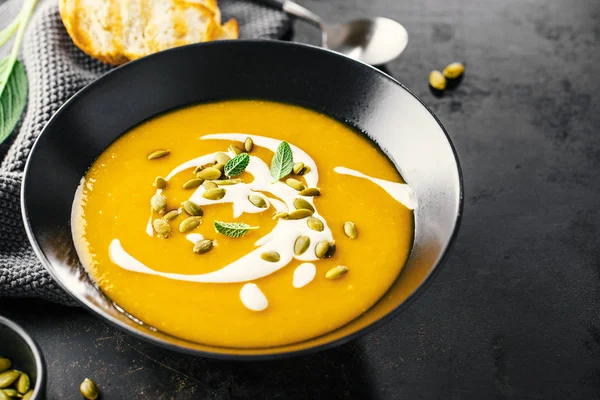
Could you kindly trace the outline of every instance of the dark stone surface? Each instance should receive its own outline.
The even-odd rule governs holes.
[[[23,300],[1,300],[0,312],[22,324],[40,342],[49,365],[49,395],[51,399],[78,399],[78,383],[87,376],[97,380],[106,399],[356,398],[361,399],[516,398],[600,398],[600,188],[600,102],[596,92],[600,89],[600,3],[596,0],[508,0],[504,1],[480,0],[306,0],[300,2],[335,21],[368,15],[385,15],[403,22],[410,34],[409,46],[401,58],[387,66],[389,73],[409,87],[436,111],[453,139],[462,162],[465,184],[465,209],[462,229],[448,262],[427,291],[408,310],[381,329],[349,345],[331,351],[285,361],[253,363],[218,362],[176,354],[148,345],[114,330],[82,310]],[[438,99],[430,92],[426,83],[429,70],[456,60],[465,62],[468,70],[461,84]],[[299,26],[297,38],[310,40],[311,30]]]

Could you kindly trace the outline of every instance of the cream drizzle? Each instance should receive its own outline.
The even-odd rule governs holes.
[[[261,311],[265,310],[268,306],[268,300],[264,294],[256,284],[252,283],[246,283],[240,291],[240,298],[243,304],[249,309],[253,311]]]
[[[333,169],[339,174],[340,174],[353,176],[369,180],[382,188],[392,197],[397,201],[404,205],[409,209],[412,210],[416,209],[418,204],[416,196],[413,190],[409,185],[385,180],[369,176],[362,173],[361,172],[344,167],[339,166]]]
[[[305,286],[309,283],[315,278],[316,274],[316,268],[314,264],[310,263],[303,263],[297,267],[294,271],[293,278],[293,288],[301,288]]]

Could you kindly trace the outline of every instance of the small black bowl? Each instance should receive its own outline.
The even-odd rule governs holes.
[[[12,361],[12,368],[22,371],[28,374],[31,380],[31,384],[34,389],[34,393],[31,399],[40,400],[45,399],[46,371],[46,367],[43,356],[38,346],[32,338],[17,324],[1,316],[0,317],[0,356],[8,358]]]
[[[379,70],[336,53],[311,46],[275,41],[250,41],[239,40],[206,43],[181,47],[158,53],[127,64],[108,73],[72,97],[54,116],[41,133],[31,152],[26,166],[21,198],[24,223],[31,243],[38,256],[58,284],[93,312],[116,326],[138,337],[171,349],[203,356],[230,359],[257,359],[285,357],[328,348],[347,342],[379,326],[404,309],[428,284],[441,264],[457,232],[461,216],[463,197],[461,173],[456,154],[447,133],[432,112],[404,86]],[[262,99],[307,107],[347,123],[373,140],[391,159],[408,184],[415,190],[419,206],[414,215],[415,223],[414,244],[407,264],[387,294],[369,310],[344,327],[304,342],[270,348],[235,349],[218,347],[177,338],[147,326],[133,316],[126,314],[97,288],[84,271],[74,248],[70,225],[71,209],[76,189],[90,165],[115,139],[141,122],[165,112],[194,104],[232,99]]]

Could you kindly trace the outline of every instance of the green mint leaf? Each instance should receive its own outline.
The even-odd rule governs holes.
[[[249,164],[250,158],[247,153],[240,153],[233,158],[228,161],[225,166],[224,169],[225,174],[229,177],[233,177],[238,176],[246,169]]]
[[[253,227],[247,224],[243,223],[231,223],[218,221],[214,221],[214,227],[216,232],[232,238],[238,238],[243,236],[251,230],[258,229],[260,227]]]
[[[274,182],[275,182],[288,175],[292,172],[293,166],[293,154],[291,148],[287,142],[282,141],[279,145],[275,154],[272,160],[270,170],[270,174]]]
[[[10,135],[17,124],[25,107],[27,98],[28,84],[26,73],[24,68],[20,62],[16,61],[12,67],[12,71],[8,75],[8,79],[0,97],[0,144]],[[3,75],[2,71],[7,68],[10,60],[6,58],[0,61],[0,76]]]

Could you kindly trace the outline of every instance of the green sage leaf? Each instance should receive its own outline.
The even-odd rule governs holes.
[[[271,163],[270,172],[271,176],[275,182],[288,175],[292,172],[293,168],[293,154],[291,148],[287,142],[282,141],[279,145]]]
[[[225,174],[229,177],[239,176],[247,167],[249,165],[250,159],[249,155],[246,153],[240,153],[233,158],[228,161],[225,166],[224,169]]]
[[[27,98],[28,84],[26,73],[22,64],[17,60],[12,67],[12,71],[8,75],[8,79],[0,96],[0,144],[10,135],[17,124],[25,107]],[[0,76],[3,75],[3,70],[10,67],[9,58],[0,60]],[[0,89],[2,86],[2,82],[0,82]]]
[[[238,238],[243,236],[251,230],[258,229],[260,227],[253,227],[247,224],[243,223],[232,223],[216,221],[214,223],[215,230],[216,232],[232,238]]]

